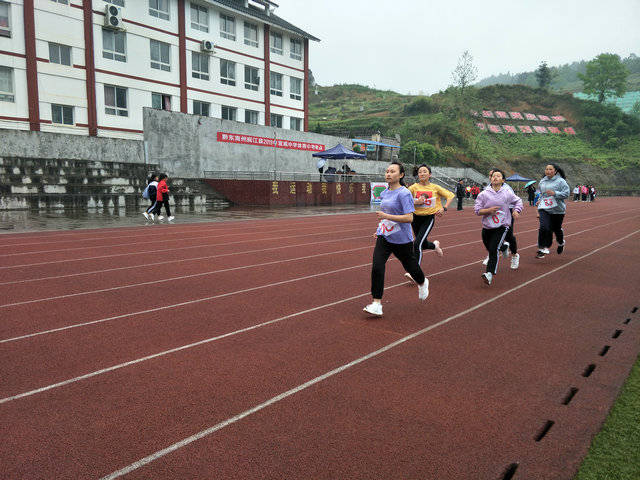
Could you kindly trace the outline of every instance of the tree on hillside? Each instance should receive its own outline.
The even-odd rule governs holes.
[[[594,59],[587,63],[585,74],[578,74],[578,76],[583,83],[583,91],[588,94],[597,95],[600,104],[608,97],[616,96],[621,97],[626,91],[626,83],[629,72],[617,54],[610,54],[604,53],[599,55]]]
[[[632,107],[631,110],[631,115],[636,116],[634,117],[640,118],[640,101],[636,101]]]
[[[463,96],[465,88],[477,79],[477,69],[473,63],[473,57],[467,49],[459,59],[456,67],[452,73],[452,77],[455,85],[460,88],[460,92]]]
[[[539,87],[544,89],[548,88],[551,82],[552,78],[552,74],[551,70],[548,66],[546,61],[542,61],[539,66],[535,72],[536,79]]]

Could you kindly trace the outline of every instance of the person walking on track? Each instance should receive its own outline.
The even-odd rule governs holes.
[[[157,200],[158,174],[152,173],[148,180],[148,185],[146,189],[147,193],[147,197],[150,201],[150,206],[143,212],[143,216],[148,220],[154,221],[154,212]]]
[[[403,266],[418,286],[418,295],[420,300],[426,300],[429,293],[429,284],[413,253],[413,237],[410,224],[413,219],[414,206],[412,194],[404,185],[405,170],[403,165],[393,161],[388,167],[384,175],[389,187],[381,193],[380,211],[375,212],[379,221],[376,233],[376,242],[373,254],[371,277],[371,292],[373,301],[362,309],[371,315],[378,316],[383,316],[381,299],[383,295],[385,270],[386,262],[392,253],[400,260]]]
[[[484,282],[488,285],[492,284],[493,276],[497,274],[498,260],[498,253],[506,237],[511,224],[511,208],[513,212],[513,216],[517,218],[522,210],[523,206],[522,200],[511,189],[504,186],[504,173],[498,169],[494,169],[491,178],[491,188],[483,190],[476,200],[474,208],[475,213],[482,216],[482,240],[489,254],[489,260],[485,271],[482,275]]]
[[[543,258],[550,253],[549,249],[552,244],[554,233],[557,241],[557,253],[562,254],[564,250],[565,246],[564,234],[562,226],[566,211],[565,199],[569,198],[570,192],[570,188],[566,180],[565,172],[557,164],[548,164],[545,168],[545,176],[539,181],[539,187],[541,194],[538,204],[539,232],[538,233],[538,250],[536,254],[536,258]]]
[[[157,189],[157,200],[154,212],[157,216],[158,220],[162,220],[164,217],[160,213],[162,206],[164,206],[168,221],[171,222],[173,221],[175,217],[171,215],[171,212],[169,202],[169,189],[167,185],[167,180],[168,176],[163,172],[158,178],[159,178]]]
[[[422,251],[426,249],[435,250],[438,256],[442,256],[443,252],[441,248],[438,239],[431,243],[427,238],[433,228],[435,221],[435,217],[442,217],[447,210],[455,195],[446,189],[430,182],[431,174],[431,168],[424,164],[417,167],[417,172],[414,172],[414,177],[417,173],[418,182],[410,186],[408,190],[412,193],[415,210],[411,225],[415,236],[414,245],[414,254],[417,258],[418,264],[421,264],[422,258]],[[442,199],[446,199],[446,203],[443,203]],[[406,276],[411,277],[407,272]]]

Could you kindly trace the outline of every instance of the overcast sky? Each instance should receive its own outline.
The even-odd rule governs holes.
[[[543,59],[551,65],[559,65],[579,60],[589,60],[601,53],[616,53],[623,58],[632,53],[640,55],[640,0],[484,0],[274,0],[279,6],[275,14],[322,40],[310,43],[310,67],[317,82],[324,86],[340,83],[356,83],[403,93],[436,93],[452,83],[451,74],[463,52],[468,49],[478,70],[478,80],[494,74],[535,70]]]

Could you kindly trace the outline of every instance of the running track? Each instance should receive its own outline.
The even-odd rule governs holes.
[[[621,198],[569,204],[565,225],[566,253],[534,260],[538,225],[532,208],[515,224],[521,255],[520,270],[511,271],[503,260],[491,288],[482,283],[480,223],[468,206],[463,212],[450,211],[437,223],[430,238],[442,241],[445,257],[427,253],[422,264],[431,281],[431,295],[425,304],[418,301],[416,287],[405,282],[397,260],[387,264],[384,317],[368,320],[361,309],[369,300],[369,280],[375,218],[372,213],[153,227],[126,228],[0,235],[0,479],[156,478],[285,479],[572,479],[640,350],[640,198]]]

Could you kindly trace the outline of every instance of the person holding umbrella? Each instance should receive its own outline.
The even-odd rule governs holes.
[[[534,206],[535,194],[535,181],[529,181],[525,186],[528,196],[528,201],[530,206]]]

